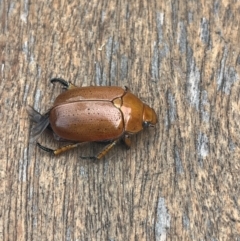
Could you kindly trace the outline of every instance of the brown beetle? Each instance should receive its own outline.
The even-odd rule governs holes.
[[[126,88],[125,90],[120,87],[106,87],[100,86],[82,87],[78,87],[60,78],[53,78],[50,82],[59,82],[68,90],[64,92],[57,97],[51,109],[43,116],[32,108],[27,109],[32,120],[37,123],[33,129],[32,141],[37,139],[42,132],[47,128],[52,129],[55,139],[74,143],[55,150],[50,149],[37,143],[40,148],[48,152],[52,152],[56,155],[76,147],[81,143],[86,142],[110,142],[97,156],[85,158],[101,159],[121,138],[129,148],[131,144],[130,136],[139,132],[145,127],[150,126],[154,126],[157,122],[157,117],[155,111],[139,99]]]

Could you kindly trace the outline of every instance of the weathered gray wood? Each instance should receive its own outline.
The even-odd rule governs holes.
[[[236,1],[111,1],[104,0],[92,1],[12,1],[2,0],[0,4],[1,27],[0,32],[0,121],[1,125],[0,140],[0,240],[177,240],[238,240],[240,236],[240,220],[239,175],[240,161],[239,140],[240,136],[239,121],[240,103],[239,96],[240,47],[239,15],[240,3]],[[131,150],[126,150],[124,146],[118,146],[101,161],[97,162],[82,160],[78,156],[96,153],[103,146],[99,144],[88,145],[55,158],[29,143],[30,125],[25,106],[30,105],[43,113],[48,110],[61,89],[60,85],[51,85],[48,80],[52,77],[62,77],[80,86],[93,85],[110,85],[127,86],[144,101],[155,108],[160,120],[155,130],[146,130],[133,138]],[[42,144],[52,147],[60,146],[48,135],[44,133],[39,140]]]

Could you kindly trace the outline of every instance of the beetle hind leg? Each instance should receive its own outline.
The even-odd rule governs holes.
[[[41,149],[47,152],[52,153],[55,155],[57,155],[72,149],[76,148],[79,144],[79,143],[74,144],[70,144],[59,148],[54,150],[55,149],[51,149],[47,147],[43,146],[39,143],[37,143],[37,146]]]
[[[61,78],[53,78],[49,80],[51,81],[49,82],[53,83],[58,82],[63,85],[63,88],[68,90],[71,89],[77,88],[78,87],[72,84],[72,83],[65,80]]]
[[[81,156],[82,159],[90,159],[99,160],[105,156],[117,143],[118,141],[118,139],[105,146],[104,149],[95,156]]]
[[[57,149],[51,149],[47,147],[43,146],[39,143],[37,143],[37,146],[41,149],[47,152],[52,153],[55,155],[58,155],[69,150],[73,149],[77,147],[81,144],[84,144],[82,143],[84,142],[80,143],[71,144],[61,147]],[[105,146],[104,149],[95,156],[81,156],[82,159],[90,159],[99,160],[105,156],[117,143],[118,141],[118,139]]]

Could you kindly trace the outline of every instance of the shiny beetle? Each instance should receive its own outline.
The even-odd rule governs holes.
[[[60,78],[53,78],[50,83],[59,82],[68,90],[60,94],[56,99],[51,109],[44,115],[42,115],[30,107],[28,110],[30,117],[36,124],[33,129],[32,134],[32,141],[36,140],[43,131],[47,128],[53,131],[55,139],[62,141],[67,141],[74,144],[67,145],[55,150],[50,149],[37,143],[40,148],[48,152],[54,153],[56,155],[76,147],[83,142],[108,142],[105,148],[98,154],[92,157],[84,157],[82,158],[101,159],[119,140],[123,140],[129,148],[131,144],[130,136],[139,132],[145,127],[152,126],[154,127],[157,122],[157,117],[155,111],[130,92],[127,88],[95,86],[87,87],[78,87]]]

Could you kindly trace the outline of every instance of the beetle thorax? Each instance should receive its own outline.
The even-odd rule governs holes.
[[[142,101],[130,92],[127,92],[122,98],[122,105],[120,109],[121,109],[123,116],[124,122],[125,132],[129,134],[134,134],[142,130],[143,128],[143,105]]]

